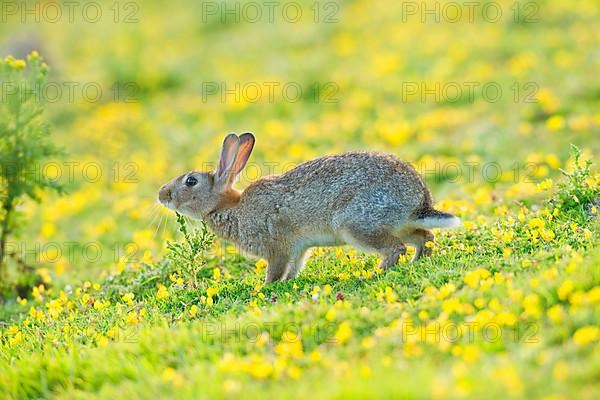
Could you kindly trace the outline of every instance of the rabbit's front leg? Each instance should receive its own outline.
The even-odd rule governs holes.
[[[304,265],[307,258],[308,249],[304,248],[299,248],[297,251],[293,251],[287,266],[286,272],[284,275],[283,279],[291,279],[296,278],[298,274],[302,269]]]
[[[285,275],[289,258],[287,255],[278,254],[270,257],[268,260],[268,264],[266,278],[265,284],[269,284],[278,281],[283,280]]]

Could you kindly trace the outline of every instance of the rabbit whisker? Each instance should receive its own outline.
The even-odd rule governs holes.
[[[160,229],[161,223],[162,225],[164,218],[165,220],[166,215],[162,214],[164,215],[161,215],[158,221],[158,223],[155,231],[153,237],[153,239],[156,239],[157,237],[157,235]]]
[[[157,208],[156,208],[153,213],[150,223],[147,225],[151,226],[155,223],[157,218],[160,214],[160,210]]]

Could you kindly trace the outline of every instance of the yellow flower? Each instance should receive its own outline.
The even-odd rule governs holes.
[[[544,228],[545,224],[545,222],[541,219],[536,217],[529,220],[528,224],[530,228],[535,228],[540,229]]]
[[[557,269],[555,268],[549,268],[542,273],[543,278],[548,281],[552,281],[556,279],[557,278],[559,274]]]
[[[9,339],[9,344],[10,346],[14,346],[22,342],[23,340],[23,336],[22,332],[19,331]]]
[[[19,327],[15,325],[13,325],[9,327],[7,333],[9,334],[7,335],[13,336],[17,335],[20,331]]]
[[[274,349],[276,354],[281,357],[292,358],[300,358],[304,355],[303,351],[302,342],[296,333],[287,332],[282,335],[282,341],[277,344]]]
[[[345,321],[339,325],[339,326],[337,331],[334,336],[335,341],[339,344],[343,344],[347,342],[351,337],[352,335],[352,331],[349,322]]]
[[[309,355],[311,362],[316,363],[321,361],[322,357],[321,353],[317,350],[313,350]]]
[[[480,267],[479,269],[472,271],[468,272],[465,276],[463,280],[468,286],[474,289],[478,287],[481,279],[487,279],[491,275],[489,271]]]
[[[45,222],[40,229],[40,235],[45,238],[48,239],[55,235],[57,231],[56,227],[57,226],[50,222]],[[55,260],[56,258],[51,258],[51,254],[47,259],[51,260]],[[52,250],[53,253],[56,250]]]
[[[528,316],[537,317],[540,315],[539,301],[539,297],[535,294],[531,293],[526,296],[523,300],[523,306],[525,310],[525,312]]]
[[[513,313],[506,311],[502,311],[504,312],[500,312],[497,316],[498,323],[502,325],[509,326],[509,327],[514,326],[517,322],[517,318]]]
[[[347,272],[342,272],[338,274],[338,279],[343,280],[341,281],[347,280],[351,277],[350,276]]]
[[[32,296],[36,301],[41,302],[43,299],[43,295],[45,292],[45,288],[41,283],[39,286],[35,287],[33,287],[32,292]]]
[[[474,304],[477,308],[481,309],[485,307],[486,305],[485,299],[481,297],[480,297],[476,299],[475,298]]]
[[[168,367],[162,372],[161,376],[161,380],[164,382],[168,382],[172,383],[177,386],[181,385],[183,382],[183,378],[177,373],[175,369]]]
[[[465,221],[464,220],[463,225],[466,230],[473,230],[476,226],[473,222],[469,221]]]
[[[134,311],[132,311],[128,313],[125,318],[125,321],[127,324],[134,325],[140,322],[140,320],[138,314]]]
[[[209,287],[207,290],[207,294],[208,298],[211,298],[215,296],[218,292],[219,291],[218,288],[214,287]]]
[[[405,342],[403,348],[403,354],[407,357],[418,357],[423,354],[423,350],[421,346],[420,346],[418,342]]]
[[[95,335],[95,340],[97,344],[100,348],[106,347],[108,344],[108,339],[107,337],[103,335],[102,335],[99,334]]]
[[[171,274],[169,277],[172,282],[178,285],[183,285],[184,281],[182,277],[178,276],[176,272],[175,274]]]
[[[455,292],[456,288],[456,286],[452,283],[447,283],[440,288],[438,295],[438,299],[443,299],[447,297],[451,294]]]
[[[141,259],[140,258],[140,263],[151,265],[152,263],[152,255],[150,251],[148,250],[146,250],[143,255]]]
[[[454,298],[449,299],[444,301],[441,306],[442,310],[447,314],[451,314],[455,312],[460,313],[462,309],[462,305],[458,299],[454,297]]]
[[[114,340],[118,340],[118,335],[119,327],[116,325],[115,325],[107,331],[106,336]],[[69,328],[69,326],[65,324],[65,328]]]
[[[302,374],[302,370],[299,368],[295,366],[290,366],[287,370],[287,374],[290,378],[295,379],[295,380],[300,378]]]
[[[534,261],[532,260],[523,260],[521,263],[521,264],[524,268],[531,267],[533,265]]]
[[[470,344],[465,346],[464,347],[461,355],[463,360],[467,363],[472,363],[478,360],[480,355],[480,351],[478,347],[474,345]]]
[[[196,305],[192,305],[189,310],[188,312],[191,317],[195,317],[196,316],[198,311],[198,307]]]
[[[503,232],[500,236],[500,238],[503,242],[508,243],[512,241],[514,237],[514,232],[511,230]]]
[[[512,301],[516,303],[520,302],[522,300],[523,296],[523,292],[519,289],[513,289],[509,291],[509,296]]]
[[[110,305],[110,302],[108,301],[104,301],[98,300],[94,302],[94,309],[97,310],[102,310],[106,308]]]
[[[90,304],[91,301],[93,301],[90,295],[86,293],[84,293],[81,297],[80,301],[81,305],[85,306]]]
[[[257,274],[261,274],[264,270],[266,268],[267,264],[266,260],[262,259],[256,261],[255,266]]]
[[[523,392],[523,384],[519,373],[515,367],[511,365],[504,365],[497,368],[493,371],[493,375],[498,382],[507,389],[510,396],[508,397],[523,397],[517,395]]]
[[[600,329],[595,326],[585,326],[578,329],[573,335],[573,339],[574,343],[578,346],[584,346],[597,340],[600,336]]]
[[[331,307],[327,312],[325,316],[326,320],[331,321],[335,320],[336,312],[335,308]]]
[[[241,384],[235,380],[227,379],[223,381],[223,390],[227,393],[229,394],[239,392],[241,388]]]
[[[545,160],[546,162],[550,167],[554,169],[558,169],[560,166],[560,160],[556,154],[550,153],[545,156]]]
[[[374,338],[369,336],[370,337],[366,337],[361,340],[361,345],[363,348],[368,350],[371,349],[375,346],[375,340]]]
[[[397,300],[397,296],[393,291],[391,287],[387,286],[385,290],[385,294],[386,302],[389,303],[393,303]]]
[[[554,305],[554,306],[549,309],[548,309],[547,313],[548,317],[554,324],[559,324],[563,322],[564,316],[563,308],[559,305]]]
[[[369,366],[365,364],[362,364],[360,368],[360,373],[361,377],[365,378],[369,378],[372,374],[372,372]]]
[[[551,131],[555,131],[559,130],[563,128],[565,124],[565,119],[563,116],[559,115],[555,115],[546,120],[546,127]]]
[[[129,306],[134,306],[135,302],[134,304],[133,300],[135,296],[134,294],[130,292],[122,296],[121,299]]]
[[[156,295],[157,298],[160,299],[165,299],[169,297],[169,294],[167,289],[164,285],[160,284],[157,285],[158,289]]]
[[[555,237],[554,231],[543,229],[540,231],[540,235],[545,242],[551,242]]]
[[[139,230],[134,232],[132,242],[137,244],[140,248],[145,249],[149,249],[153,248],[155,243],[153,239],[155,233],[153,229],[145,229]]]
[[[584,296],[582,291],[576,291],[569,295],[569,301],[571,305],[575,307],[583,305],[585,300]]]
[[[488,306],[488,308],[493,311],[498,312],[501,308],[500,302],[497,298],[493,298],[489,301]]]
[[[566,300],[571,292],[573,291],[574,287],[573,281],[569,279],[568,279],[563,282],[563,284],[557,289],[558,295],[560,300]]]
[[[546,191],[550,189],[553,185],[553,183],[552,179],[548,178],[538,184],[537,185],[537,189],[540,191]]]
[[[269,377],[273,372],[273,366],[268,362],[263,359],[258,359],[250,365],[249,371],[252,376],[259,379],[265,379]]]
[[[568,376],[569,372],[569,368],[568,364],[564,361],[559,361],[554,365],[552,373],[554,378],[559,381],[564,381]]]
[[[600,286],[596,286],[590,290],[587,294],[588,299],[591,304],[595,304],[600,303]]]

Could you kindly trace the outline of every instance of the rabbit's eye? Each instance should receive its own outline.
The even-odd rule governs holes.
[[[190,176],[186,179],[185,184],[186,186],[191,187],[195,186],[198,182],[198,181],[195,177],[191,176]]]

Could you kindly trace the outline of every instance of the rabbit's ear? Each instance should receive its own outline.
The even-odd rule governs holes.
[[[236,157],[231,169],[229,173],[228,179],[229,183],[232,183],[234,178],[242,171],[246,164],[250,156],[254,146],[255,142],[255,138],[253,134],[249,132],[239,135],[239,144]]]
[[[224,138],[219,161],[218,166],[216,172],[216,176],[217,180],[222,181],[226,181],[230,173],[237,156],[240,140],[235,134],[231,133]]]

